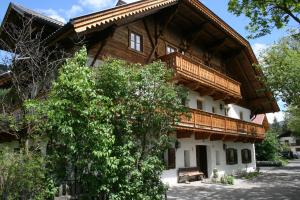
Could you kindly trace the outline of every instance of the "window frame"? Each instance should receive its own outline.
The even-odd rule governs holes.
[[[144,50],[143,45],[144,41],[143,43],[143,35],[139,33],[138,33],[135,31],[129,30],[128,41],[128,48],[133,51],[135,52],[142,53],[143,53]],[[140,40],[139,46],[140,44],[140,50],[137,50],[137,36],[139,36]],[[132,33],[134,36],[134,40],[131,39]],[[134,47],[132,47],[132,40],[134,43]]]
[[[203,100],[199,99],[197,99],[196,102],[197,106],[196,104],[198,110],[202,110],[203,112]],[[201,103],[201,108],[198,107],[198,105],[200,105],[200,101]],[[198,103],[199,103],[199,104],[198,104]]]
[[[242,149],[241,152],[242,162],[243,164],[247,164],[252,162],[252,153],[250,149]],[[245,156],[247,153],[247,158],[245,158]]]
[[[244,114],[242,110],[241,112],[240,110],[239,115],[240,120],[244,120]]]
[[[233,148],[227,148],[226,151],[226,164],[229,165],[234,165],[238,164],[238,160],[237,149]],[[231,153],[229,152],[233,151],[233,160],[231,160]]]
[[[167,55],[178,51],[178,49],[172,45],[168,44],[169,43],[166,43],[165,54]],[[168,54],[168,48],[175,50],[173,52],[169,52]]]

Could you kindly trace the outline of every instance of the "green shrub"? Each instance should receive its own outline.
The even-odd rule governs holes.
[[[53,184],[51,180],[47,178],[46,173],[45,162],[43,158],[39,155],[34,154],[30,152],[28,154],[20,153],[14,153],[6,150],[0,153],[0,199],[6,199],[11,200],[15,199],[34,200],[40,200],[49,198],[55,194],[55,190]]]
[[[220,180],[222,184],[231,185],[235,184],[234,183],[234,177],[233,176],[225,175],[222,177],[221,176],[221,180]]]

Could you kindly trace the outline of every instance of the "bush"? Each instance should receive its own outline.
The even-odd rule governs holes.
[[[220,180],[222,184],[231,185],[235,184],[234,183],[234,177],[233,176],[223,175],[225,176],[221,177],[221,180]]]
[[[0,153],[0,198],[9,200],[14,199],[24,199],[39,200],[46,199],[52,196],[55,192],[52,182],[48,179],[47,179],[44,159],[39,155],[31,153],[26,154],[20,153],[13,153],[6,150]]]
[[[262,161],[275,161],[279,159],[280,157],[279,152],[280,154],[281,148],[281,146],[277,138],[276,134],[270,131],[268,131],[264,140],[262,143],[257,143],[255,144],[256,156],[257,160]]]

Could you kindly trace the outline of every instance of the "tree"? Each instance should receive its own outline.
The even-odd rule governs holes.
[[[3,35],[8,36],[5,38],[0,40],[1,47],[10,53],[4,60],[4,61],[10,72],[12,85],[9,89],[1,89],[0,94],[1,105],[2,107],[0,119],[1,127],[1,132],[8,134],[19,140],[21,146],[27,153],[29,148],[28,144],[34,130],[34,125],[32,119],[32,110],[28,110],[26,107],[26,101],[32,99],[39,98],[46,94],[51,87],[51,83],[57,74],[57,70],[63,63],[67,55],[64,51],[57,48],[55,46],[51,47],[45,44],[43,30],[36,30],[33,24],[34,18],[27,18],[19,21],[21,21],[19,25],[12,24],[2,27]]]
[[[239,17],[242,13],[251,20],[249,25],[246,27],[250,32],[256,35],[250,35],[249,38],[255,38],[259,37],[264,36],[271,33],[272,29],[276,27],[279,29],[287,25],[291,20],[295,21],[300,26],[300,19],[298,16],[300,12],[300,5],[298,0],[270,0],[266,1],[258,0],[230,0],[228,4],[228,10]]]
[[[275,132],[274,134],[272,130],[267,132],[266,131],[266,136],[263,142],[261,143],[257,143],[255,144],[256,156],[257,160],[262,161],[278,161],[280,157],[279,158],[279,154],[281,150],[281,146],[277,138],[277,134]]]
[[[41,131],[47,134],[50,139],[48,146],[54,177],[58,182],[67,179],[72,179],[78,194],[85,195],[85,198],[96,197],[103,199],[162,199],[166,190],[160,179],[161,172],[164,168],[161,158],[164,151],[169,145],[170,140],[168,134],[173,131],[173,124],[185,109],[181,102],[186,95],[181,87],[175,85],[171,82],[172,74],[162,63],[158,62],[144,66],[127,63],[123,61],[110,59],[105,61],[97,68],[88,68],[86,64],[87,58],[86,51],[83,49],[72,58],[67,60],[66,64],[61,68],[59,77],[55,82],[47,100],[36,107],[45,118],[41,117],[44,121]]]
[[[261,57],[262,63],[261,61],[262,68],[266,77],[266,83],[272,91],[278,98],[283,100],[287,105],[300,105],[300,76],[299,78],[300,70],[300,34],[295,34],[290,36],[282,38],[281,40],[267,49],[263,53]]]
[[[296,135],[300,135],[300,107],[298,106],[290,106],[287,111],[288,125],[289,129]]]

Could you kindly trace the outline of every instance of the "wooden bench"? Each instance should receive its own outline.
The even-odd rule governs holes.
[[[178,183],[183,183],[192,181],[201,180],[204,178],[204,173],[201,172],[198,167],[189,167],[187,168],[179,168],[178,171]]]

